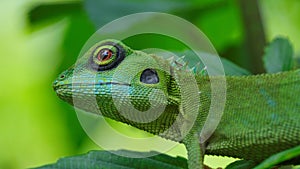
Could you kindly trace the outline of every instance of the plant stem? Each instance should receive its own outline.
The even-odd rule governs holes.
[[[258,0],[239,0],[239,3],[241,11],[242,18],[244,26],[245,34],[245,43],[248,57],[247,58],[248,65],[247,66],[249,70],[256,74],[265,72],[263,66],[262,58],[264,51],[265,42],[266,42],[265,38],[265,34],[263,26],[262,20],[259,9],[259,5]]]

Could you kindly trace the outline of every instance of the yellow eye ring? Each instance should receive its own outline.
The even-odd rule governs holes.
[[[115,67],[123,60],[125,56],[125,52],[123,48],[119,45],[115,43],[111,42],[106,42],[99,46],[95,48],[95,49],[92,53],[91,59],[90,60],[90,64],[93,69],[99,71],[110,69]]]
[[[115,60],[117,53],[117,49],[113,46],[108,45],[104,45],[99,47],[94,50],[93,55],[93,59],[94,63],[101,66],[106,65],[107,65]]]

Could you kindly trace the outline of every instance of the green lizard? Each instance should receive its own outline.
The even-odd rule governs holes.
[[[200,143],[200,133],[208,114],[212,99],[210,79],[218,80],[218,76],[209,77],[198,72],[192,74],[196,81],[199,92],[200,107],[197,107],[196,119],[191,129],[184,138],[179,128],[171,127],[177,117],[183,116],[191,109],[181,106],[190,100],[181,99],[181,89],[177,78],[187,82],[191,73],[182,67],[181,63],[172,64],[169,60],[153,55],[131,49],[121,42],[114,40],[104,40],[91,47],[77,63],[59,76],[53,84],[54,90],[61,99],[85,111],[99,114],[99,111],[104,116],[130,125],[156,135],[182,143],[186,146],[188,153],[188,168],[204,168],[203,160],[204,154],[234,157],[251,161],[254,166],[280,151],[284,157],[289,157],[291,150],[295,155],[287,159],[286,164],[300,164],[300,154],[299,150],[300,140],[300,104],[296,99],[300,93],[300,70],[278,73],[247,76],[226,76],[227,91],[225,107],[222,118],[215,131],[204,143]],[[147,114],[141,114],[151,108],[164,106],[163,112],[155,120],[138,122],[136,119],[144,120],[148,118]],[[132,106],[141,113],[130,116]],[[115,105],[115,101],[120,104],[121,110]],[[129,101],[124,101],[128,95]],[[277,161],[282,163],[282,158]],[[134,120],[134,116],[140,116]]]

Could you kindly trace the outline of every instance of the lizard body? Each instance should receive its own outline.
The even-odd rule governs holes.
[[[200,144],[200,133],[208,114],[212,99],[210,82],[212,78],[219,80],[217,76],[207,77],[209,76],[193,73],[199,92],[200,107],[191,107],[191,111],[197,108],[196,120],[188,134],[183,138],[180,127],[172,125],[178,116],[184,115],[189,109],[180,106],[189,100],[182,100],[180,87],[176,78],[182,78],[186,85],[192,84],[187,77],[191,74],[185,70],[179,69],[168,61],[162,58],[131,49],[119,41],[111,40],[105,40],[95,45],[71,68],[63,72],[53,84],[54,89],[60,98],[77,107],[86,111],[99,114],[99,111],[104,116],[130,125],[165,138],[184,143],[188,151],[188,158],[189,168],[203,168],[203,158],[204,154],[227,156],[250,160],[257,164],[272,155],[300,145],[300,102],[296,99],[300,93],[300,70],[279,73],[248,76],[226,76],[227,93],[225,107],[222,118],[215,131],[204,144]],[[140,112],[146,112],[153,107],[158,109],[164,107],[162,114],[154,120],[147,122],[137,122],[136,119],[144,120],[152,117],[148,114],[132,114],[132,107]],[[121,105],[121,110],[116,106],[115,101]]]

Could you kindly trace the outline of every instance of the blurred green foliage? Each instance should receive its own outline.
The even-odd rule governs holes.
[[[292,45],[288,40],[281,37],[277,37],[279,38],[274,39],[270,44],[265,50],[265,54],[263,58],[264,63],[266,68],[266,71],[269,73],[275,73],[283,71],[287,71],[292,70],[294,66],[293,61],[293,49]]]
[[[74,63],[83,45],[96,29],[110,21],[119,17],[136,12],[155,11],[170,13],[185,18],[201,29],[213,43],[220,55],[251,71],[255,70],[256,65],[250,62],[251,58],[248,54],[246,29],[241,10],[240,0],[194,0],[188,1],[172,0],[156,1],[144,0],[140,1],[134,0],[105,0],[101,1],[91,0],[82,1],[76,0],[63,1],[53,0],[42,1],[34,0],[17,1],[3,0],[0,4],[1,12],[0,19],[1,23],[0,34],[2,39],[0,47],[1,60],[0,65],[1,82],[0,105],[0,168],[6,169],[25,168],[37,166],[56,161],[59,157],[73,155],[93,149],[99,149],[86,135],[81,128],[73,108],[57,98],[51,87],[52,82],[60,72]],[[279,0],[258,0],[265,37],[257,37],[257,40],[266,38],[267,42],[279,35],[289,38],[294,47],[295,57],[300,57],[300,41],[299,37],[300,23],[300,1],[296,0],[283,1]],[[163,44],[168,48],[179,51],[184,50],[176,46],[176,42],[166,43],[162,41],[158,43],[157,37],[152,36],[146,44],[144,40],[145,36],[131,38],[127,40],[127,44],[137,49],[150,46],[159,47]],[[216,163],[214,158],[209,157],[205,159],[214,167],[225,165],[229,161]],[[180,147],[169,154],[185,155],[184,148]],[[121,126],[130,132],[135,129]]]

